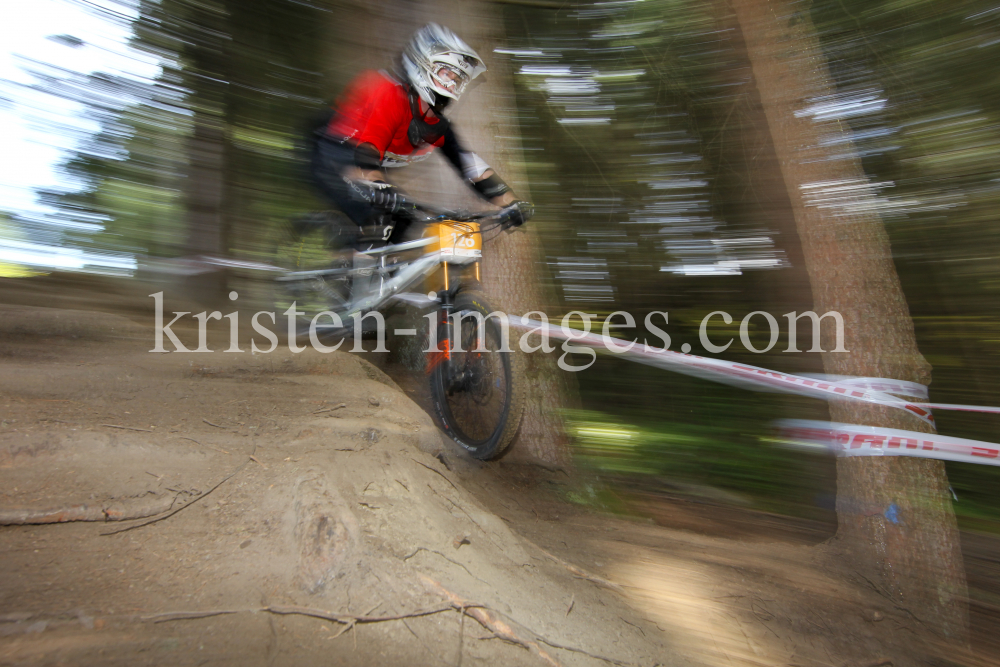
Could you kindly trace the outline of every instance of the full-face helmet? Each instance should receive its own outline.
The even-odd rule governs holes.
[[[487,69],[475,51],[450,30],[432,22],[414,33],[402,54],[402,67],[407,79],[422,100],[432,107],[440,110],[452,99],[457,100],[470,82]]]

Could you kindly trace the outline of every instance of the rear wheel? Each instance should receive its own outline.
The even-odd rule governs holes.
[[[293,225],[298,230],[297,237],[291,242],[281,244],[276,248],[274,260],[277,265],[286,269],[289,273],[274,282],[275,290],[274,305],[279,313],[284,313],[294,302],[299,313],[299,323],[307,328],[314,315],[324,311],[342,312],[350,297],[351,285],[349,273],[352,267],[349,253],[331,249],[330,237],[338,227],[333,222],[337,218],[324,214],[316,214],[295,220]],[[309,234],[313,229],[323,232]]]
[[[514,351],[502,351],[501,327],[495,318],[486,319],[492,310],[479,292],[459,292],[456,298],[451,322],[438,324],[438,353],[431,353],[428,365],[431,392],[436,414],[445,432],[475,458],[485,460],[498,457],[513,441],[522,417],[524,402],[523,376],[520,357]],[[483,345],[479,345],[480,333]]]

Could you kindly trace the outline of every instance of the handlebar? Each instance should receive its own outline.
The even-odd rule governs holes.
[[[472,222],[495,221],[497,226],[507,230],[520,225],[533,215],[533,208],[528,202],[516,202],[497,211],[477,212],[457,211],[438,208],[412,199],[394,187],[381,181],[375,182],[361,181],[356,185],[352,182],[356,196],[377,209],[390,214],[405,213],[424,223],[451,220],[458,222]]]
[[[403,205],[402,210],[412,213],[418,212],[423,213],[426,217],[422,218],[421,222],[442,222],[448,220],[459,222],[484,222],[493,221],[504,230],[513,229],[513,218],[518,212],[507,207],[496,210],[475,212],[458,210],[449,210],[431,206],[411,199],[407,196],[401,197]]]

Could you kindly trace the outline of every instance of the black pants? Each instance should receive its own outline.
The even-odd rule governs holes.
[[[354,147],[346,142],[338,142],[325,138],[319,138],[314,145],[310,168],[313,181],[325,197],[360,227],[371,224],[374,212],[373,207],[357,195],[352,193],[351,181],[343,175],[350,168],[354,166]]]
[[[368,231],[377,238],[387,226],[393,226],[388,241],[392,243],[402,242],[406,231],[412,222],[412,218],[404,214],[389,215],[374,208],[353,191],[355,186],[352,181],[344,176],[347,170],[355,166],[354,146],[347,142],[337,142],[327,138],[321,138],[316,141],[312,156],[310,168],[313,181],[325,197],[352,220],[360,229]]]

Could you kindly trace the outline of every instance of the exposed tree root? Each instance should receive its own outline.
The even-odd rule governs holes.
[[[524,632],[530,636],[526,639],[495,611],[483,605],[466,600],[448,590],[432,579],[421,576],[429,591],[445,599],[447,603],[411,612],[387,615],[358,615],[330,612],[309,607],[274,605],[257,608],[170,612],[146,616],[141,619],[157,623],[197,619],[241,613],[265,613],[279,615],[298,615],[336,622],[344,626],[334,637],[338,637],[357,625],[393,621],[432,615],[449,611],[456,611],[477,621],[480,625],[491,633],[486,639],[496,638],[529,650],[551,667],[562,667],[561,663],[544,649],[541,645],[577,653],[621,667],[627,667],[627,663],[549,640],[529,631]]]
[[[256,449],[256,444],[254,444],[253,450],[246,461],[206,491],[183,505],[175,508],[165,513],[143,522],[129,526],[101,533],[102,536],[113,535],[152,524],[163,520],[198,502],[210,494],[231,478],[244,469],[251,461],[255,460],[254,456]]]
[[[458,487],[446,476],[438,470],[421,462],[416,460],[411,457],[411,460],[421,466],[435,473],[441,477],[446,481],[458,492]]]
[[[558,557],[539,547],[539,550],[547,557],[564,567],[577,577],[610,589],[621,594],[625,593],[624,588],[620,585],[586,571]]]
[[[146,432],[150,433],[154,432],[150,429],[139,428],[121,425],[105,424],[100,424],[100,426],[105,427],[123,430],[127,430],[141,432]]]
[[[429,590],[444,597],[451,603],[452,607],[471,617],[492,633],[492,636],[527,649],[553,667],[558,667],[562,664],[541,647],[540,644],[577,653],[621,667],[625,667],[628,663],[549,640],[525,628],[526,633],[530,634],[530,638],[526,639],[518,634],[511,624],[501,618],[499,613],[485,606],[470,602],[453,593],[434,580],[422,575],[421,578]]]
[[[216,616],[250,612],[261,613],[269,613],[279,615],[299,615],[337,622],[349,626],[357,624],[372,623],[406,619],[436,614],[454,609],[451,603],[434,607],[401,614],[377,616],[365,615],[340,614],[313,608],[295,606],[271,605],[264,607],[247,609],[225,610],[189,611],[171,612],[143,617],[143,620],[150,621],[157,623],[181,620],[189,620]]]
[[[116,502],[105,505],[88,505],[84,504],[65,507],[42,509],[0,509],[0,526],[15,525],[40,525],[70,522],[118,522],[155,517],[148,521],[103,533],[101,535],[111,535],[141,527],[168,518],[202,499],[238,473],[252,461],[257,461],[252,452],[247,461],[206,491],[178,505],[182,495],[191,493],[183,491],[173,496],[150,502],[132,502],[120,508]]]
[[[435,581],[425,576],[420,576],[429,590],[447,599],[453,607],[468,615],[478,622],[495,637],[524,648],[539,656],[542,660],[552,667],[562,667],[560,663],[539,645],[539,642],[533,639],[525,639],[519,636],[509,624],[499,617],[497,613],[487,608],[474,605],[448,590]]]
[[[160,499],[154,502],[141,503],[137,502],[121,508],[95,505],[77,505],[52,509],[12,509],[0,510],[0,525],[35,525],[83,521],[122,521],[146,518],[171,510],[178,501],[179,495]]]

